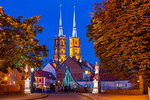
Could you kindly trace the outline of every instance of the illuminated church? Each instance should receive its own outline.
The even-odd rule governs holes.
[[[53,61],[54,61],[53,65],[55,66],[56,70],[56,82],[58,82],[62,83],[64,81],[65,77],[65,73],[67,72],[67,67],[72,75],[72,76],[75,81],[81,81],[85,83],[85,77],[86,79],[85,71],[88,70],[88,75],[91,75],[90,79],[89,77],[86,78],[92,80],[92,76],[94,72],[93,67],[93,65],[87,62],[82,60],[81,52],[80,39],[77,35],[76,25],[75,12],[75,7],[74,5],[73,22],[73,28],[72,35],[73,36],[69,37],[69,57],[67,57],[66,52],[66,40],[67,40],[65,35],[63,34],[62,21],[61,8],[61,4],[60,6],[60,11],[59,28],[59,32],[58,36],[55,37],[54,52],[54,56]],[[68,75],[67,77],[69,77]]]
[[[93,78],[95,75],[94,65],[93,65],[87,61],[82,60],[81,52],[80,39],[77,35],[76,25],[75,16],[75,7],[74,5],[73,22],[73,28],[72,35],[69,39],[69,57],[67,57],[67,50],[66,37],[63,33],[62,23],[61,6],[60,4],[60,11],[59,28],[59,32],[58,36],[55,37],[54,52],[54,54],[53,63],[48,63],[42,70],[38,70],[35,74],[36,83],[36,87],[43,87],[52,88],[54,84],[57,84],[57,87],[58,91],[67,86],[72,88],[83,87],[93,87]],[[110,73],[106,73],[103,68],[101,68],[99,69],[101,84],[101,89],[103,90],[112,89],[116,89],[120,88],[123,89],[127,89],[131,87],[131,85],[128,80],[120,80],[120,79],[115,77],[114,75]]]
[[[87,61],[82,60],[81,52],[80,39],[77,35],[76,25],[75,14],[75,7],[74,5],[73,22],[73,28],[72,35],[69,39],[69,56],[67,59],[66,52],[66,37],[63,33],[62,23],[61,8],[61,4],[60,6],[60,11],[59,28],[59,32],[58,36],[55,37],[54,55],[54,59],[53,57],[54,62],[53,65],[55,66],[56,74],[56,84],[58,81],[59,85],[60,83],[65,86],[70,86],[72,83],[72,86],[76,84],[77,85],[92,87],[93,86],[93,82],[92,82],[94,75],[94,66]],[[112,90],[113,87],[118,87],[117,84],[125,84],[129,86],[121,87],[122,88],[126,88],[130,87],[130,83],[127,82],[129,81],[115,81],[120,79],[115,78],[111,73],[105,73],[103,68],[100,68],[100,77],[102,82],[101,83],[101,88],[103,89],[107,89],[109,86]],[[109,82],[113,82],[111,83],[116,85],[114,86],[110,86]],[[88,73],[85,72],[87,71]],[[88,80],[88,85],[87,83]]]
[[[59,62],[60,64],[64,62],[67,58],[66,57],[66,50],[67,52],[66,47],[66,37],[63,33],[62,23],[61,8],[61,4],[60,7],[60,12],[59,27],[59,32],[58,36],[55,37],[55,41],[54,52],[54,56],[53,60],[56,62],[60,61]],[[69,38],[69,52],[70,50],[69,55],[70,53],[69,57],[74,58],[76,58],[77,61],[82,61],[81,54],[80,38],[77,36],[76,24],[75,17],[75,7],[74,5],[74,9],[73,24],[73,28],[72,37]]]

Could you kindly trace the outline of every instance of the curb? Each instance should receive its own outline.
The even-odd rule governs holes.
[[[46,93],[47,94],[37,97],[25,99],[26,100],[32,100],[44,98],[48,97],[48,94]]]
[[[97,99],[91,96],[86,95],[78,93],[75,94],[79,95],[90,98],[93,100],[95,100]]]

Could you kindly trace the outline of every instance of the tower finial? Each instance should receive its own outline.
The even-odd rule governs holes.
[[[59,27],[59,36],[63,36],[62,23],[62,19],[61,10],[61,6],[62,6],[60,1],[60,14]]]
[[[75,16],[75,4],[74,7],[74,11],[73,24],[73,28],[72,37],[77,37],[76,25]]]

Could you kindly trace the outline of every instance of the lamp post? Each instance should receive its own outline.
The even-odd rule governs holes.
[[[87,86],[87,77],[88,71],[86,70],[85,72],[86,76],[86,88]]]
[[[33,76],[34,68],[31,68],[31,92],[33,92]]]

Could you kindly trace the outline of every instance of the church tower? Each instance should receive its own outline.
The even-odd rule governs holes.
[[[59,32],[58,36],[55,37],[55,43],[54,52],[54,56],[53,60],[56,62],[60,61],[58,62],[61,63],[66,60],[66,36],[63,35],[62,23],[61,8],[61,3],[60,5],[60,13],[59,28]]]
[[[70,57],[73,58],[74,57],[78,60],[82,60],[81,56],[81,52],[80,41],[79,37],[77,37],[76,25],[75,16],[75,7],[74,5],[74,10],[73,23],[73,28],[72,37],[69,38],[70,44]]]

